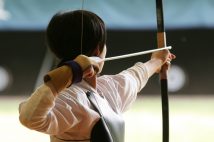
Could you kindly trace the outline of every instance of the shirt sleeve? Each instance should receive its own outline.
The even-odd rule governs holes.
[[[149,77],[148,76],[147,70],[144,64],[139,62],[140,63],[137,63],[133,66],[123,71],[118,74],[114,75],[106,76],[101,77],[101,85],[107,92],[105,96],[109,101],[111,106],[115,107],[115,109],[117,109],[122,112],[126,111],[135,100],[137,96],[137,95],[146,84],[148,80]]]
[[[55,102],[56,99],[49,88],[45,85],[42,85],[25,101],[20,104],[19,107],[19,119],[22,124],[28,128],[42,132],[53,135],[58,135],[56,134],[62,133],[74,125],[75,121],[75,117],[74,117],[73,113],[69,113],[65,116],[63,113],[68,110],[68,108],[56,104],[58,102]],[[56,106],[60,107],[60,112],[59,110]]]

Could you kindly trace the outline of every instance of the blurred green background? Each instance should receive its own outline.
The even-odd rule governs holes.
[[[170,142],[210,142],[214,141],[214,110],[213,112],[214,97],[212,96],[197,95],[197,96],[182,95],[180,96],[169,96],[170,116]],[[124,114],[124,116],[126,123],[126,142],[162,142],[162,125],[161,106],[160,97],[157,95],[149,96],[151,95],[141,95],[133,105],[131,109]],[[0,97],[0,126],[1,141],[4,142],[49,142],[49,136],[26,128],[19,123],[18,118],[18,105],[21,101],[25,99],[24,97]]]

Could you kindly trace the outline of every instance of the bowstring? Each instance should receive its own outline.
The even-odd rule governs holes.
[[[81,14],[81,42],[80,40],[81,44],[80,42],[81,49],[81,53],[82,55],[83,41],[83,36],[84,28],[83,30],[84,26],[84,23],[83,18],[84,20],[83,16],[84,4],[85,0],[82,0],[82,4],[81,9],[82,13]]]

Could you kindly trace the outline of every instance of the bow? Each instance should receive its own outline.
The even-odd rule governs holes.
[[[169,142],[169,113],[168,98],[168,94],[167,73],[167,69],[165,65],[162,66],[160,73],[161,88],[161,92],[162,110],[162,119],[163,127],[162,125],[163,132],[162,141],[165,142]],[[163,6],[162,0],[156,0],[156,6],[157,24],[157,42],[158,48],[165,47],[166,47],[166,38],[164,26]]]

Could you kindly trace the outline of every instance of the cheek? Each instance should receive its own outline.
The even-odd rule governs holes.
[[[106,55],[107,50],[105,45],[102,51],[102,52],[99,57],[102,59],[103,59],[107,56]]]
[[[103,59],[107,56],[106,55],[107,50],[105,45],[104,47],[101,54],[98,56],[102,59]],[[100,62],[102,63],[99,63],[99,67],[100,69],[99,74],[102,70],[104,65],[104,62]]]
[[[102,70],[104,65],[104,62],[100,62],[102,63],[99,63],[99,67],[100,69],[99,74]]]

